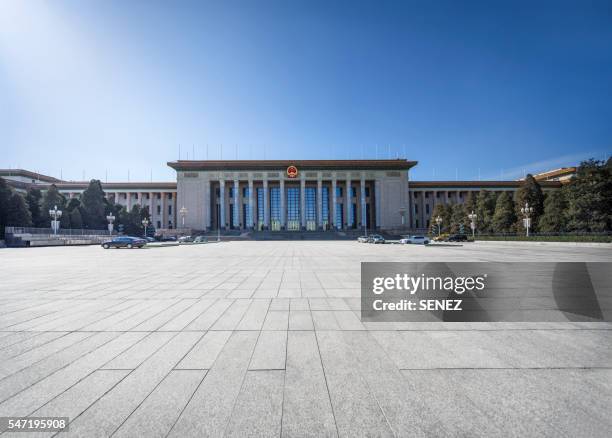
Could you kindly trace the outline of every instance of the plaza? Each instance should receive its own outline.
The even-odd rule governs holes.
[[[57,436],[103,437],[108,436],[184,437],[207,436],[473,436],[609,436],[612,424],[612,324],[605,322],[493,323],[362,323],[359,318],[361,261],[612,261],[610,245],[507,243],[481,242],[453,246],[371,245],[348,241],[233,241],[217,243],[131,250],[104,250],[97,246],[0,250],[0,416],[70,417],[70,430]]]

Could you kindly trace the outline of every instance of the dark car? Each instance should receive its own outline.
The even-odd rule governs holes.
[[[141,238],[125,236],[117,236],[111,240],[103,242],[101,245],[104,249],[108,249],[112,247],[116,248],[120,248],[124,247],[130,249],[135,247],[137,248],[141,248],[146,245],[147,241],[145,239]]]
[[[468,239],[466,235],[464,234],[453,234],[448,237],[447,241],[452,242],[466,242]]]

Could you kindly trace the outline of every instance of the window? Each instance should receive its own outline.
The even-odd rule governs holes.
[[[342,187],[337,186],[336,189],[336,197],[342,197],[342,192],[343,194]]]
[[[160,215],[161,213],[161,206],[159,205],[157,205],[157,214]]]
[[[323,225],[325,229],[329,223],[329,191],[328,187],[322,187],[322,215]]]
[[[425,207],[425,211],[428,216],[430,211],[429,207],[429,204],[426,204]]]
[[[235,198],[234,202],[231,204],[232,214],[232,221],[231,223],[234,228],[239,228],[240,226],[239,206],[238,199],[238,190],[236,187],[232,186],[230,190],[230,198]]]
[[[440,192],[436,192],[436,198],[439,199],[440,197]]]
[[[172,205],[169,205],[168,208],[168,215],[172,215]]]
[[[306,226],[308,230],[316,230],[317,223],[316,222],[317,218],[316,195],[316,187],[305,187],[305,206]]]
[[[157,198],[158,200],[161,199],[161,193],[157,193]]]
[[[370,189],[367,185],[365,188],[365,196],[368,197],[370,196]]]
[[[417,199],[419,198],[419,192],[415,192],[414,194],[414,198]]]
[[[161,222],[159,221],[157,221],[157,227],[158,229],[161,228]]]
[[[300,188],[294,187],[288,187],[287,190],[287,228],[290,230],[300,230]]]
[[[425,192],[425,197],[426,199],[429,198],[429,192]]]
[[[343,204],[341,203],[337,203],[336,205],[336,209],[335,226],[339,229],[343,228],[342,227],[344,216],[344,211]]]
[[[418,214],[418,205],[415,204],[414,208],[415,212],[415,214]]]
[[[264,193],[264,189],[262,188],[257,188],[256,190],[257,202],[257,221],[260,226],[264,224],[265,218],[265,212]]]
[[[168,193],[168,199],[172,199],[173,198],[173,194],[172,193]]]
[[[215,190],[215,195],[218,199],[220,195],[220,189],[218,186]]]
[[[243,223],[246,228],[252,226],[253,220],[252,222],[253,217],[249,200],[249,187],[244,187],[243,190]]]
[[[272,230],[276,231],[280,230],[281,211],[280,204],[280,187],[271,187],[270,190],[270,218],[271,222],[270,225]]]

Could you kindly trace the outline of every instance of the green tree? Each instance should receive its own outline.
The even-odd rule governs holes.
[[[612,230],[612,158],[605,162],[591,159],[581,163],[577,170],[577,174],[564,188],[565,193],[568,204],[567,212],[568,224],[568,230],[575,231],[595,232],[608,231]]]
[[[31,220],[34,227],[45,227],[44,222],[43,224],[41,206],[42,194],[40,190],[36,188],[32,187],[28,191],[25,199],[27,203],[31,216]]]
[[[437,203],[434,207],[430,221],[431,233],[437,235],[439,231],[442,233],[448,233],[450,228],[452,211],[452,205],[446,205],[441,203]],[[438,230],[438,224],[436,223],[436,219],[438,216],[442,218],[442,221],[440,225],[440,230]]]
[[[75,229],[79,229],[83,228],[83,223],[80,208],[77,207],[70,211],[69,210],[70,228]]]
[[[0,177],[0,238],[4,238],[5,227],[7,224],[7,214],[9,206],[9,202],[12,196],[12,189],[8,184],[5,179]]]
[[[564,190],[555,190],[550,192],[545,196],[544,207],[544,214],[539,218],[538,227],[539,231],[544,232],[562,232],[566,230],[567,220],[567,203]]]
[[[496,197],[495,193],[485,190],[481,190],[476,198],[476,207],[475,212],[477,216],[476,224],[478,233],[489,233],[494,231],[492,225],[493,217],[496,205]]]
[[[502,192],[497,198],[495,210],[492,220],[493,231],[497,233],[507,233],[512,232],[516,221],[515,206],[511,195],[507,192]]]
[[[461,230],[461,225],[463,225],[463,229],[465,233],[466,220],[465,205],[463,204],[456,204],[451,206],[450,231],[452,233],[459,233]]]
[[[532,231],[537,231],[537,226],[540,217],[543,213],[544,207],[544,195],[540,186],[536,179],[530,174],[528,174],[517,191],[515,196],[516,202],[515,210],[516,220],[515,226],[517,232],[524,232],[523,217],[520,210],[528,203],[533,209],[531,216]]]
[[[27,227],[32,225],[31,215],[24,197],[20,193],[13,192],[13,193],[9,200],[6,215],[6,225],[8,226]]]
[[[86,228],[95,229],[104,229],[107,222],[105,216],[107,204],[100,180],[91,180],[88,187],[81,196],[81,200],[83,217],[83,221]]]
[[[51,218],[49,214],[49,210],[53,210],[56,205],[58,210],[62,210],[62,217],[60,220],[60,226],[65,228],[65,227],[69,226],[69,219],[67,214],[64,213],[66,198],[58,191],[56,186],[52,184],[45,193],[42,200],[41,215],[42,225],[46,228],[51,228]]]

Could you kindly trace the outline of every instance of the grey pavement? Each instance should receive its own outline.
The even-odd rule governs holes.
[[[362,323],[359,317],[360,261],[612,261],[612,246],[505,244],[486,243],[434,247],[360,244],[355,242],[254,242],[250,241],[134,250],[105,250],[95,247],[0,249],[0,416],[69,416],[70,430],[57,436],[102,437],[166,437],[447,436],[484,437],[499,436],[610,437],[612,426],[612,324],[604,322],[496,323]]]

